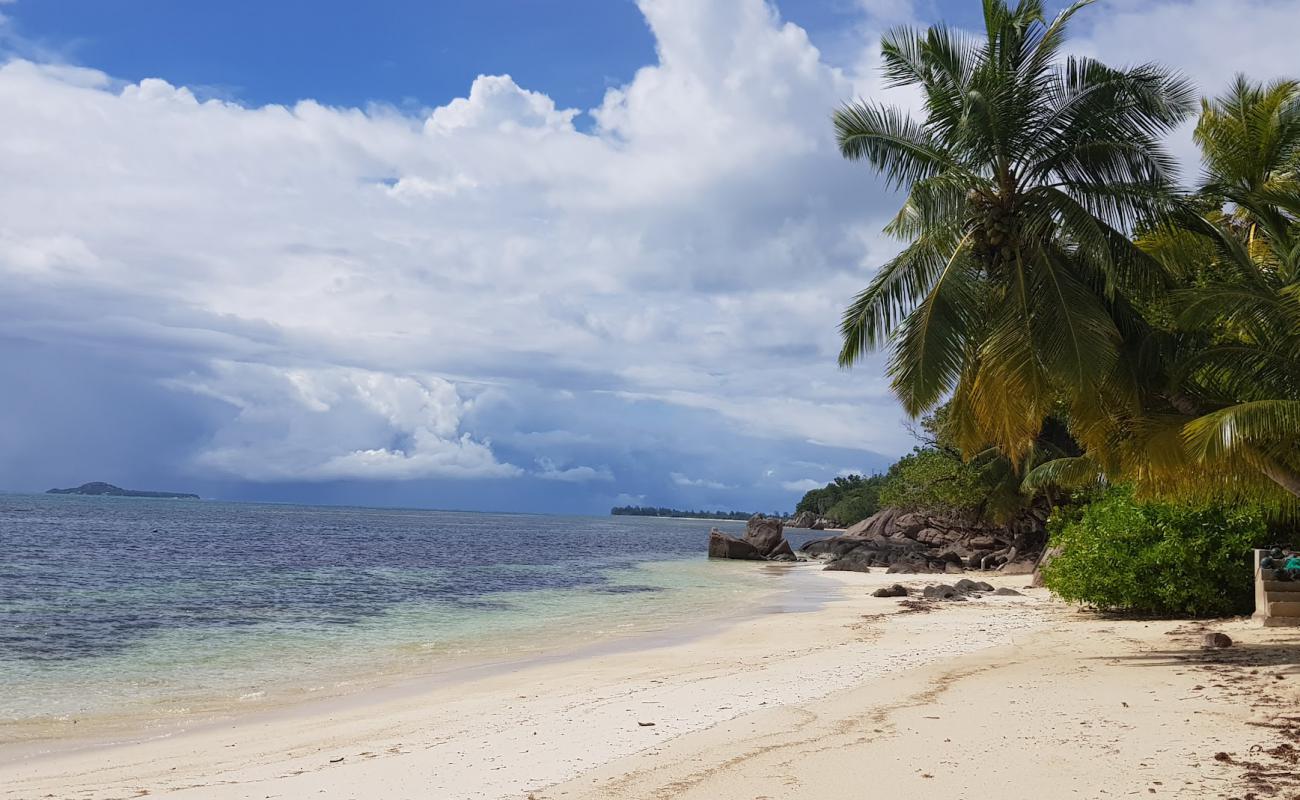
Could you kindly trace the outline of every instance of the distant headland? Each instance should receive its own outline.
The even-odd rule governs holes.
[[[738,511],[707,511],[683,510],[659,507],[623,506],[611,508],[611,514],[617,516],[641,516],[720,520],[748,520],[755,513]],[[777,513],[778,517],[784,516]]]
[[[198,495],[189,493],[131,490],[126,489],[104,482],[89,482],[78,487],[62,489],[55,488],[48,490],[46,494],[67,494],[101,496],[173,499],[200,499]]]

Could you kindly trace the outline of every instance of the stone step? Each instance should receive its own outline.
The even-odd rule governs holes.
[[[1272,617],[1300,617],[1300,601],[1271,601],[1267,603],[1268,616]]]
[[[1264,627],[1282,627],[1293,626],[1300,627],[1300,617],[1271,617],[1256,615],[1254,618]]]
[[[1262,582],[1264,591],[1270,593],[1277,593],[1300,594],[1300,582],[1286,582],[1266,580]]]

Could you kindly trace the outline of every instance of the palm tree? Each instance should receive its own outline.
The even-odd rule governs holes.
[[[1276,81],[1266,86],[1252,83],[1240,74],[1222,98],[1204,100],[1194,137],[1202,150],[1206,172],[1201,194],[1240,206],[1245,212],[1238,218],[1260,224],[1282,223],[1282,219],[1266,207],[1281,194],[1286,195],[1294,192],[1300,166],[1300,82],[1293,80]]]
[[[1213,332],[1212,342],[1181,365],[1181,393],[1196,400],[1185,409],[1197,415],[1182,432],[1191,455],[1203,469],[1221,470],[1237,464],[1255,468],[1294,496],[1300,497],[1300,322],[1300,82],[1282,80],[1263,87],[1240,77],[1223,97],[1205,101],[1196,133],[1207,171],[1201,193],[1221,207],[1188,225],[1187,248],[1172,248],[1170,264],[1196,283],[1180,295],[1184,305],[1179,321],[1185,329]],[[1212,249],[1212,258],[1197,258],[1207,245]]]
[[[1044,421],[1063,397],[1070,406],[1101,396],[1130,398],[1133,379],[1122,358],[1126,337],[1143,324],[1130,304],[1157,292],[1168,280],[1160,264],[1133,244],[1127,231],[1165,208],[1173,182],[1173,164],[1159,140],[1193,110],[1193,95],[1185,80],[1154,64],[1119,70],[1087,58],[1060,58],[1068,21],[1093,0],[1079,1],[1048,22],[1041,0],[983,0],[985,37],[969,38],[940,25],[923,32],[905,28],[887,34],[881,44],[887,84],[920,87],[925,109],[916,119],[901,109],[862,100],[845,105],[833,115],[839,146],[846,159],[866,161],[907,195],[902,209],[886,230],[908,242],[902,253],[884,265],[843,314],[841,364],[849,367],[872,349],[888,348],[892,388],[907,411],[916,417],[951,397],[954,433],[967,454],[992,444],[1017,463],[1030,453]]]
[[[1085,481],[1101,473],[1133,479],[1145,490],[1163,494],[1224,494],[1300,510],[1300,305],[1300,83],[1285,80],[1261,87],[1239,77],[1224,97],[1204,101],[1195,137],[1201,147],[1206,174],[1194,203],[1201,213],[1186,210],[1142,236],[1138,243],[1163,264],[1180,288],[1144,308],[1144,318],[1155,321],[1128,341],[1139,376],[1140,411],[1101,401],[1071,421],[1087,451],[1084,456],[1047,463],[1026,476],[1028,486]]]

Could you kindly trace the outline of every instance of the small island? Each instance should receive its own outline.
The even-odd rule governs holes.
[[[190,493],[184,493],[134,490],[126,489],[104,482],[90,482],[77,487],[62,489],[56,488],[48,490],[46,494],[63,494],[144,498],[165,499],[200,499],[198,495]]]

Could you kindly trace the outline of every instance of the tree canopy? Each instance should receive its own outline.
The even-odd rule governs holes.
[[[808,512],[846,527],[874,514],[880,508],[879,495],[884,478],[878,475],[867,477],[853,474],[845,476],[838,476],[824,487],[808,491],[796,506],[796,514]]]
[[[1195,93],[1184,77],[1153,63],[1121,68],[1061,53],[1070,20],[1092,2],[1077,2],[1049,20],[1041,0],[983,0],[985,34],[974,38],[941,26],[891,31],[881,42],[886,82],[919,89],[924,102],[919,116],[863,99],[846,105],[833,114],[841,154],[867,163],[907,194],[902,209],[886,229],[905,244],[851,303],[843,316],[841,365],[854,365],[870,350],[885,349],[893,392],[915,417],[947,404],[946,433],[963,458],[1025,476],[1024,490],[1128,480],[1142,493],[1231,496],[1295,511],[1300,483],[1300,85],[1290,79],[1259,85],[1241,76],[1223,96],[1202,101],[1195,138],[1203,153],[1204,172],[1194,192],[1183,189],[1162,140],[1196,110]],[[916,455],[910,469],[941,464],[934,455]]]
[[[1048,22],[1041,0],[1022,0],[1014,8],[999,0],[985,0],[986,37],[972,39],[941,25],[922,31],[902,27],[883,37],[882,54],[888,85],[920,88],[925,104],[921,118],[867,100],[848,104],[833,115],[841,153],[848,159],[866,161],[907,194],[905,205],[886,230],[908,243],[844,312],[840,362],[850,366],[875,347],[889,349],[888,371],[895,394],[909,413],[920,416],[951,397],[956,439],[968,454],[993,444],[1015,461],[1026,456],[1061,396],[1121,392],[1131,383],[1120,363],[1126,331],[1133,326],[1132,298],[1154,294],[1168,283],[1162,265],[1134,244],[1125,231],[1162,210],[1172,190],[1175,169],[1160,140],[1192,111],[1194,95],[1186,80],[1155,64],[1118,69],[1087,58],[1060,56],[1069,20],[1090,2],[1077,2]]]

